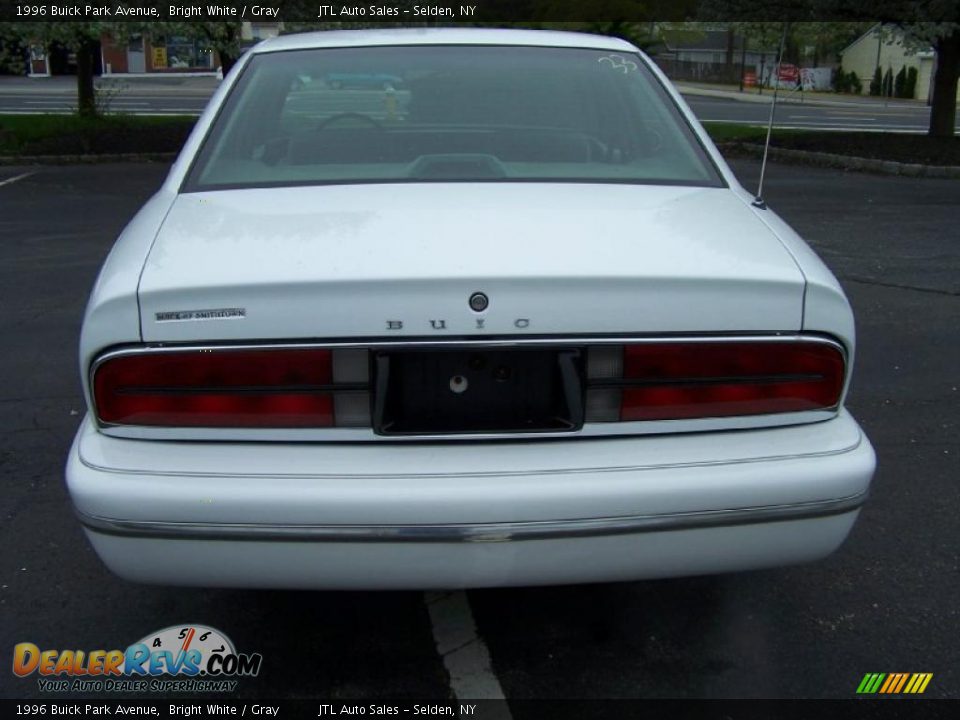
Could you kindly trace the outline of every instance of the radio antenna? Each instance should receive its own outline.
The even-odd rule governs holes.
[[[762,194],[769,149],[777,102],[780,79],[780,72],[789,23],[784,22],[779,49],[777,64],[775,70],[775,75],[774,92],[771,105],[759,181],[758,188],[755,199],[752,204],[758,208],[765,209],[766,205],[762,197]],[[761,84],[764,78],[761,78]]]

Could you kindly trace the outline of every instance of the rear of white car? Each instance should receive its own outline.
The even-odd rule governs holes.
[[[119,575],[138,581],[186,585],[328,588],[438,588],[604,581],[731,571],[815,560],[835,550],[847,536],[866,497],[875,461],[869,442],[842,405],[854,358],[853,318],[839,285],[808,247],[769,210],[753,205],[680,99],[638,50],[620,40],[565,33],[434,30],[319,34],[276,39],[257,47],[217,93],[163,187],[120,237],[91,296],[81,341],[81,370],[90,410],[71,450],[66,477],[79,516],[100,557]],[[332,87],[330,76],[379,77],[388,70],[403,81],[386,87]]]

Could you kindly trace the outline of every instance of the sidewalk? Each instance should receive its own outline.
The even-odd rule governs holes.
[[[795,91],[786,91],[782,89],[778,92],[778,102],[826,106],[882,107],[887,108],[905,107],[910,108],[927,108],[926,102],[918,100],[839,94],[830,92],[810,91],[805,92]],[[673,81],[678,90],[684,95],[722,98],[735,101],[768,104],[772,103],[773,89],[764,87],[763,93],[759,95],[756,88],[746,89],[741,93],[737,85],[719,85],[681,81]]]
[[[94,78],[96,87],[114,87],[121,86],[135,93],[146,92],[153,94],[192,95],[209,97],[221,81],[213,76],[182,76],[160,73],[153,75],[136,75],[114,74]],[[72,75],[46,77],[0,76],[0,95],[11,94],[76,95],[77,89],[76,76]]]

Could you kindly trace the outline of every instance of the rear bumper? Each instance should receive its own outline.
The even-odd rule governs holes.
[[[828,555],[844,541],[867,494],[875,463],[874,451],[851,416],[845,412],[827,422],[776,429],[608,439],[495,443],[376,444],[372,445],[175,443],[108,438],[85,422],[78,433],[67,466],[68,485],[78,513],[98,554],[115,573],[137,581],[183,585],[326,588],[438,588],[590,582],[722,572],[803,562]]]

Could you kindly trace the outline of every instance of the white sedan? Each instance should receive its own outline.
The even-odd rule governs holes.
[[[122,232],[94,287],[81,332],[80,365],[89,410],[70,452],[66,474],[75,509],[96,552],[115,573],[135,581],[178,585],[314,588],[442,588],[610,581],[733,571],[817,560],[837,549],[853,527],[875,469],[874,449],[843,405],[854,358],[854,322],[847,299],[829,270],[785,223],[742,188],[684,102],[650,60],[626,41],[583,34],[506,30],[423,29],[302,34],[269,39],[252,49],[221,84],[163,185]],[[330,89],[326,77],[399,77],[395,84]]]

